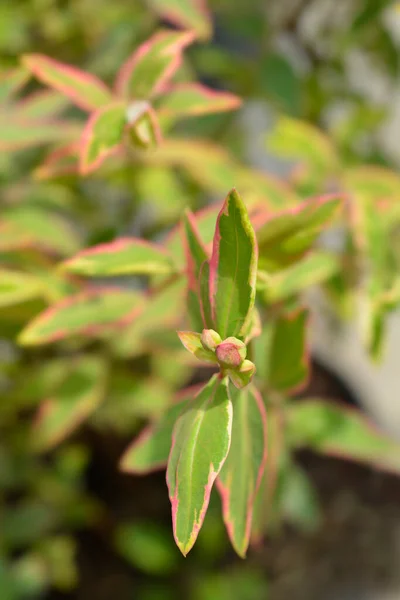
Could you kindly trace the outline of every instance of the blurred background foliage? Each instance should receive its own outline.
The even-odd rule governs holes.
[[[91,177],[81,179],[67,169],[47,177],[42,167],[49,145],[61,143],[83,123],[81,113],[56,94],[30,105],[30,116],[17,93],[12,100],[4,101],[10,88],[25,84],[23,97],[42,88],[32,79],[16,82],[0,76],[0,261],[8,267],[30,264],[27,275],[40,275],[44,287],[35,291],[32,280],[0,282],[0,290],[15,294],[0,306],[0,590],[1,600],[74,598],[150,600],[193,597],[197,600],[268,598],[268,576],[261,560],[242,563],[229,549],[215,497],[194,553],[183,562],[175,547],[169,528],[169,508],[163,475],[141,480],[116,473],[121,452],[142,423],[167,405],[176,390],[191,380],[194,372],[162,316],[163,352],[136,353],[132,340],[141,340],[146,329],[148,348],[158,347],[149,330],[155,327],[151,311],[122,347],[107,357],[112,373],[104,402],[91,405],[89,422],[53,450],[66,432],[53,423],[51,431],[32,429],[32,419],[43,399],[56,392],[68,404],[69,398],[94,393],[86,372],[95,373],[95,386],[101,386],[105,366],[92,356],[101,340],[69,341],[61,348],[22,349],[14,340],[25,324],[48,304],[66,295],[71,284],[52,269],[54,255],[62,259],[87,246],[127,234],[161,237],[177,221],[185,205],[197,210],[227,192],[239,176],[253,194],[259,175],[246,170],[245,163],[284,178],[292,187],[270,185],[279,198],[295,194],[303,198],[335,189],[336,175],[341,169],[370,163],[395,169],[400,164],[400,93],[399,82],[400,6],[389,0],[281,0],[277,2],[208,0],[208,17],[199,10],[203,3],[185,0],[173,3],[184,7],[203,40],[188,48],[178,79],[200,80],[214,88],[235,93],[244,100],[242,110],[165,123],[165,128],[181,139],[208,139],[219,146],[182,146],[162,164],[140,163],[139,169],[111,162]],[[167,0],[20,0],[16,2],[0,1],[0,70],[18,67],[21,54],[39,52],[90,71],[110,85],[124,60],[165,21]],[[286,520],[307,530],[318,526],[320,515],[314,492],[303,472],[290,463],[280,484],[283,500],[280,508]],[[20,235],[51,251],[51,257],[18,241]],[[69,120],[64,129],[52,126],[52,117],[61,115]],[[66,372],[75,374],[73,388],[62,386]],[[29,117],[36,119],[38,133],[23,122]],[[129,306],[136,292],[132,290],[124,301]],[[82,417],[70,412],[71,426]],[[395,175],[389,189],[400,189]],[[80,351],[87,353],[85,360],[75,362]],[[56,420],[65,418],[62,404]],[[141,281],[133,280],[130,287],[140,287]]]

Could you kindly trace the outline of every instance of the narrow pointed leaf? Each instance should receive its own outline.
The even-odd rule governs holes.
[[[22,87],[26,84],[30,76],[28,71],[25,69],[20,67],[20,68],[11,69],[3,71],[0,75],[0,102],[3,103],[10,100],[10,96],[11,97]]]
[[[267,458],[265,467],[257,493],[254,501],[252,531],[251,532],[251,543],[256,545],[261,542],[275,516],[276,504],[276,495],[280,469],[282,460],[286,452],[284,434],[284,416],[280,406],[268,405],[267,428]]]
[[[82,423],[93,412],[103,399],[105,379],[105,365],[102,361],[94,357],[82,357],[77,361],[75,366],[68,372],[60,386],[48,400],[44,401],[40,408],[33,426],[32,440],[36,450],[46,450],[59,442]]]
[[[41,54],[28,54],[23,57],[23,63],[25,67],[43,83],[59,91],[68,97],[78,106],[84,110],[90,111],[95,110],[109,103],[112,99],[111,93],[102,82],[95,76]]]
[[[254,500],[265,468],[267,444],[266,431],[266,411],[261,397],[255,387],[250,387],[244,390],[232,392],[232,400],[234,408],[231,447],[227,458],[217,479],[217,486],[221,496],[224,521],[232,544],[236,551],[241,557],[245,557],[250,538]]]
[[[63,263],[63,268],[74,273],[91,276],[106,276],[130,274],[167,274],[173,271],[172,261],[160,246],[135,238],[121,238],[113,242],[103,244],[84,250],[71,259]]]
[[[174,86],[163,98],[159,107],[160,115],[168,117],[178,117],[195,116],[235,110],[240,107],[241,103],[240,98],[227,92],[214,91],[201,84],[195,83],[186,83]]]
[[[123,135],[126,122],[126,108],[123,103],[114,103],[101,108],[92,114],[86,125],[82,135],[80,155],[80,170],[82,174],[87,174],[99,167],[106,157],[111,155],[118,151],[123,140]]]
[[[114,289],[99,289],[78,294],[67,298],[47,309],[32,321],[22,332],[19,337],[19,342],[24,345],[35,345],[48,343],[82,334],[95,336],[106,330],[119,325],[140,311],[142,307],[142,298],[138,293]]]
[[[266,348],[263,359],[268,361],[267,375],[266,377],[269,387],[274,390],[288,393],[298,391],[301,386],[305,384],[308,378],[310,369],[309,352],[307,339],[308,323],[308,312],[305,308],[286,314],[282,314],[271,323],[272,333],[269,343],[269,356]]]
[[[209,329],[213,329],[213,320],[211,312],[211,307],[209,289],[210,267],[209,261],[204,261],[200,269],[199,278],[200,309],[203,321],[204,327]]]
[[[279,269],[294,263],[311,248],[324,228],[331,224],[341,204],[341,199],[336,196],[330,196],[305,202],[295,207],[272,216],[261,216],[256,226],[260,257],[259,267],[270,271]]]
[[[179,331],[178,335],[181,342],[186,349],[200,360],[216,363],[217,359],[215,353],[210,350],[204,348],[201,342],[201,334],[196,332],[184,331]]]
[[[244,335],[254,307],[257,264],[257,245],[254,232],[245,207],[237,192],[233,189],[228,196],[218,217],[214,238],[212,256],[210,262],[210,273],[209,288],[211,311],[214,328],[220,335],[223,340],[229,336],[239,337]]]
[[[13,111],[14,116],[18,117],[24,120],[30,120],[47,119],[55,117],[65,110],[68,104],[68,100],[61,93],[51,90],[46,89],[30,94],[29,96],[18,102]]]
[[[185,211],[182,221],[183,244],[186,258],[186,271],[188,280],[187,301],[189,314],[193,329],[200,330],[204,327],[201,311],[199,295],[199,280],[200,270],[203,263],[208,257],[205,247],[200,237],[194,215],[189,211]]]
[[[157,33],[141,45],[122,67],[116,81],[116,91],[119,97],[137,99],[148,99],[153,95],[160,91],[165,84],[173,75],[181,64],[183,49],[194,40],[193,32],[178,32],[165,30]]]
[[[163,18],[181,27],[194,30],[200,38],[204,39],[209,37],[211,33],[211,20],[210,15],[207,9],[206,0],[148,0],[149,5]]]
[[[400,444],[388,435],[381,431],[359,411],[333,402],[321,399],[314,398],[295,402],[291,405],[287,414],[288,436],[292,444],[299,447],[306,446],[320,453],[366,464],[373,467],[398,474],[400,473]]]
[[[211,490],[215,480],[223,465],[229,451],[232,425],[232,404],[228,394],[227,381],[214,376],[183,412],[174,427],[172,448],[168,460],[167,481],[172,508],[173,527],[175,540],[182,553],[186,555],[193,546],[203,523],[209,502]]]

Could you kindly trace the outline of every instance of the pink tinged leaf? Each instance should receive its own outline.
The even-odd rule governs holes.
[[[174,24],[186,29],[194,30],[199,38],[206,39],[210,37],[212,29],[211,17],[207,5],[206,0],[148,0],[149,5],[163,18]]]
[[[251,534],[251,543],[258,546],[262,541],[264,536],[268,530],[268,527],[274,519],[275,501],[281,464],[286,451],[285,444],[284,425],[284,416],[281,407],[271,405],[268,410],[267,427],[267,458],[263,475],[262,474],[260,485],[254,500],[252,529]]]
[[[184,331],[178,331],[177,333],[182,344],[188,351],[199,359],[205,361],[214,363],[218,362],[215,353],[211,350],[207,350],[203,345],[201,339],[201,334],[196,332]]]
[[[270,271],[281,269],[295,262],[310,250],[322,231],[330,225],[334,220],[342,203],[342,198],[337,195],[328,195],[323,197],[309,200],[291,208],[272,215],[267,213],[260,214],[257,219],[256,230],[260,253],[259,266]]]
[[[106,157],[116,153],[120,148],[123,138],[124,129],[127,123],[126,116],[126,106],[122,103],[114,103],[106,106],[98,110],[92,114],[87,123],[82,134],[80,154],[80,172],[84,175],[91,173],[99,167]]]
[[[288,435],[291,444],[296,447],[307,447],[319,453],[343,459],[350,460],[392,473],[400,474],[400,443],[381,431],[358,410],[347,407],[335,402],[316,398],[312,398],[295,402],[289,408],[286,415],[287,419]]]
[[[217,486],[222,499],[223,517],[226,528],[233,547],[240,556],[244,559],[249,544],[252,524],[253,505],[265,468],[267,457],[267,420],[265,408],[261,397],[256,387],[251,386],[245,390],[231,392],[234,410],[233,419],[231,448],[217,480]]]
[[[139,475],[148,473],[166,467],[171,447],[173,428],[186,403],[186,399],[170,406],[156,422],[146,427],[127,449],[121,459],[120,464],[120,468],[125,472]]]
[[[66,64],[57,61],[44,55],[38,54],[28,54],[23,57],[22,61],[25,67],[43,83],[64,94],[75,104],[84,110],[90,112],[98,109],[112,101],[112,95],[103,82],[93,75]]]
[[[52,397],[42,403],[33,425],[32,434],[32,442],[35,450],[40,451],[47,450],[57,444],[81,424],[97,407],[101,403],[104,394],[106,370],[103,361],[95,357],[87,357],[83,356],[78,359],[75,365],[65,375],[64,379],[54,393]]]
[[[212,90],[201,84],[195,83],[185,83],[176,85],[164,95],[160,103],[158,112],[161,116],[172,117],[176,117],[196,116],[230,111],[239,108],[241,104],[240,98],[230,93],[217,91]]]
[[[124,98],[141,99],[148,99],[159,92],[180,66],[182,61],[182,50],[194,40],[194,32],[178,32],[165,30],[157,33],[141,45],[122,67],[118,74],[115,86],[117,95]]]
[[[122,238],[110,243],[106,243],[81,251],[74,257],[63,263],[62,267],[70,272],[90,276],[111,276],[129,274],[149,275],[154,274],[171,274],[174,269],[171,259],[161,246],[137,238]]]
[[[114,289],[96,289],[80,293],[62,300],[40,314],[26,326],[19,336],[19,342],[23,345],[37,345],[49,343],[68,338],[83,335],[95,337],[106,331],[111,331],[139,314],[143,307],[143,300],[141,295],[136,292]]]
[[[209,288],[210,266],[209,261],[204,261],[200,269],[199,278],[200,307],[203,323],[205,328],[209,329],[213,329],[213,321],[211,311],[211,306],[210,299]]]
[[[288,314],[283,314],[277,317],[271,325],[272,329],[271,339],[269,341],[269,357],[267,351],[264,352],[264,358],[268,363],[267,373],[266,377],[269,388],[280,392],[293,393],[300,390],[307,382],[310,370],[309,344],[307,339],[309,315],[307,309],[300,309]]]
[[[180,550],[185,556],[193,546],[203,523],[209,502],[212,486],[225,461],[229,451],[232,426],[232,403],[228,394],[227,380],[213,376],[200,392],[181,414],[174,428],[172,445],[168,461],[167,481],[172,508],[173,527],[175,540]]]
[[[223,339],[229,336],[244,337],[252,316],[255,298],[258,250],[254,231],[249,219],[246,208],[236,190],[232,190],[228,195],[218,217],[214,236],[212,256],[210,261],[209,286],[209,294],[213,327]]]
[[[208,257],[206,249],[200,237],[194,216],[188,209],[184,214],[181,228],[183,245],[186,259],[186,271],[188,283],[187,296],[187,302],[189,314],[193,328],[199,330],[203,328],[203,322],[201,313],[199,293],[199,276],[201,267],[203,263]]]
[[[56,117],[68,107],[68,100],[61,94],[52,90],[41,90],[31,94],[27,97],[19,101],[17,105],[14,106],[13,115],[24,120],[47,120]]]
[[[32,147],[39,146],[53,142],[63,142],[79,138],[80,129],[75,122],[63,121],[38,121],[22,120],[11,115],[6,119],[2,118],[0,121],[0,151],[16,151]]]

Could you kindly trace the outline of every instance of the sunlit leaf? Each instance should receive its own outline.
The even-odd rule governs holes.
[[[175,86],[163,97],[159,106],[159,110],[162,116],[173,117],[195,116],[213,113],[224,112],[237,109],[241,105],[241,100],[236,96],[230,93],[225,92],[215,91],[197,83],[184,83]]]
[[[115,289],[98,289],[81,293],[67,298],[49,308],[29,323],[19,336],[19,342],[24,345],[36,345],[48,343],[78,335],[95,336],[106,330],[121,325],[141,311],[142,307],[142,298],[138,293]]]
[[[141,45],[120,69],[115,85],[117,94],[125,98],[138,99],[147,99],[159,92],[180,66],[182,61],[182,53],[185,47],[193,41],[194,37],[193,32],[181,32],[164,30],[157,33]]]
[[[83,250],[63,264],[63,268],[74,273],[90,276],[107,276],[129,274],[167,274],[173,271],[172,261],[162,247],[138,238],[121,238],[113,242],[102,244]]]
[[[229,336],[241,336],[246,329],[255,302],[255,288],[257,265],[257,245],[254,232],[245,207],[237,192],[233,190],[228,196],[219,214],[214,237],[212,256],[210,262],[210,271],[209,288],[211,312],[213,327],[223,339]]]
[[[126,108],[123,103],[115,103],[106,105],[93,113],[87,123],[82,135],[80,151],[80,170],[82,174],[87,174],[93,171],[100,166],[104,159],[118,151],[122,142],[123,138],[124,129],[127,122],[126,115]]]
[[[182,553],[186,555],[193,546],[200,530],[208,507],[212,486],[225,461],[229,451],[232,425],[232,404],[228,394],[227,381],[214,376],[193,401],[186,407],[174,427],[172,448],[169,456],[167,472],[167,481],[172,508],[173,527],[175,540]]]
[[[42,82],[64,94],[78,106],[84,110],[90,111],[95,110],[109,103],[112,99],[111,93],[102,82],[95,76],[41,54],[26,54],[22,60],[24,66]]]
[[[232,544],[238,554],[244,558],[249,543],[252,523],[253,504],[265,466],[267,456],[266,435],[266,413],[262,399],[256,389],[251,387],[238,391],[232,391],[233,415],[232,435],[230,451],[217,480],[217,486],[221,496],[224,521]]]

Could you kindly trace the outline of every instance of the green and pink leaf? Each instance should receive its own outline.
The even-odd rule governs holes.
[[[22,57],[23,65],[43,83],[49,86],[65,95],[75,104],[84,110],[90,112],[98,109],[112,101],[112,95],[103,82],[95,76],[41,54],[28,54]]]
[[[222,500],[223,516],[226,528],[233,547],[239,555],[244,558],[249,544],[252,524],[253,505],[265,467],[267,456],[267,436],[266,413],[263,401],[258,391],[253,386],[243,390],[232,392],[232,399],[234,410],[233,419],[231,448],[217,480],[217,486]]]
[[[172,508],[174,538],[181,552],[186,555],[194,545],[204,520],[214,482],[224,463],[229,451],[232,426],[232,403],[229,397],[227,379],[222,380],[217,376],[213,376],[196,397],[181,414],[174,428],[172,446],[168,461],[167,481]]]

